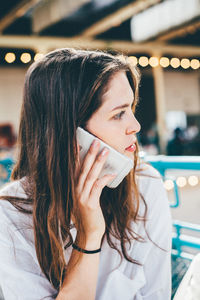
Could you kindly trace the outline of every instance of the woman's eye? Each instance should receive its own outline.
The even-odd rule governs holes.
[[[116,120],[120,120],[124,114],[125,112],[126,111],[121,111],[120,113],[114,116],[115,121]]]

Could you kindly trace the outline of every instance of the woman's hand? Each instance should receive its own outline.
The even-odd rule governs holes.
[[[109,154],[109,150],[105,147],[98,156],[100,144],[99,140],[94,140],[90,147],[88,152],[80,169],[79,174],[77,180],[76,192],[79,209],[81,216],[85,234],[86,234],[86,241],[95,241],[96,245],[100,245],[101,239],[105,231],[105,222],[102,211],[100,205],[100,196],[104,187],[117,175],[114,174],[110,175],[106,175],[99,179],[97,179]]]

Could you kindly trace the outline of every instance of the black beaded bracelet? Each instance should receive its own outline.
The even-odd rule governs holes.
[[[90,254],[94,254],[100,252],[101,252],[101,248],[100,248],[96,250],[86,250],[81,248],[74,244],[72,244],[72,247],[76,250],[83,253]]]

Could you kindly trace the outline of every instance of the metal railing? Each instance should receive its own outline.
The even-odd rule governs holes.
[[[182,221],[174,220],[173,224],[175,231],[172,238],[172,255],[179,257],[191,260],[193,259],[193,254],[185,252],[184,248],[187,247],[195,249],[200,249],[200,238],[188,235],[182,233],[185,229],[193,232],[200,232],[200,225]],[[167,170],[191,170],[200,171],[200,156],[168,156],[160,155],[158,156],[148,156],[144,157],[144,160],[149,163],[160,172],[164,179],[168,179],[166,175],[165,175]],[[176,179],[171,177],[170,178],[174,184],[174,195],[175,201],[169,205],[173,208],[179,207],[180,202],[179,188],[176,183]]]
[[[4,184],[9,181],[12,170],[14,164],[14,160],[11,158],[6,158],[4,159],[0,159],[0,186]]]
[[[181,221],[174,221],[173,224],[175,231],[173,235],[172,242],[172,255],[173,255],[187,259],[191,260],[193,259],[193,255],[182,250],[183,247],[187,247],[191,248],[200,249],[200,238],[183,234],[182,231],[184,229],[189,230],[195,232],[199,232],[200,234],[200,225],[190,223]]]

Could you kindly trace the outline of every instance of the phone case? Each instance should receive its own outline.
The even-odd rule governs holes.
[[[99,177],[100,178],[107,174],[117,174],[117,175],[107,186],[111,188],[115,188],[121,183],[124,178],[130,171],[133,167],[133,162],[131,159],[124,155],[120,153],[93,135],[83,129],[79,127],[77,129],[77,140],[80,147],[80,158],[81,162],[82,162],[84,158],[88,151],[88,150],[94,139],[98,139],[100,142],[100,147],[99,154],[105,146],[107,148],[110,150],[108,157],[100,174]]]

